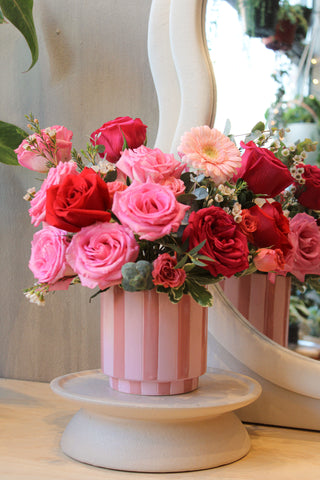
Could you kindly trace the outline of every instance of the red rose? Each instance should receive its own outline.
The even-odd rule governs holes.
[[[256,194],[265,194],[271,197],[276,196],[292,183],[293,183],[293,179],[288,169],[280,160],[276,158],[274,154],[265,148],[260,148],[252,141],[245,144],[241,141],[241,147],[246,149],[242,157],[242,165],[236,175],[235,180],[241,178],[248,183],[248,188]]]
[[[296,191],[295,195],[301,205],[305,206],[307,208],[316,210],[320,210],[320,170],[317,166],[313,166],[306,164],[300,164],[297,166],[304,169],[303,177],[305,181],[304,185],[298,184],[300,183],[295,183]]]
[[[283,214],[281,204],[277,202],[268,203],[267,200],[261,208],[256,205],[248,209],[249,214],[253,217],[256,223],[256,230],[251,232],[248,238],[251,243],[258,248],[267,247],[280,248],[285,253],[291,248],[291,244],[288,238],[288,235],[290,231],[288,219]]]
[[[124,137],[128,148],[132,149],[137,148],[145,143],[146,137],[146,131],[147,127],[139,118],[133,119],[130,117],[119,117],[104,124],[90,135],[90,140],[93,145],[101,145],[105,146],[105,151],[99,155],[103,158],[106,154],[106,157],[109,162],[116,163],[120,157],[120,154],[123,149],[124,141]]]
[[[64,176],[60,184],[52,186],[47,190],[46,207],[46,222],[58,228],[71,232],[78,232],[82,227],[87,226],[99,221],[105,222],[110,220],[111,214],[107,211],[111,206],[107,185],[94,170],[86,167],[82,171],[79,175],[68,175]]]
[[[154,268],[152,272],[153,281],[154,285],[162,285],[166,288],[176,288],[180,287],[184,283],[186,276],[186,272],[182,269],[176,269],[177,261],[175,257],[171,257],[168,253],[166,253],[159,256],[153,263]]]
[[[245,270],[249,266],[248,261],[248,254],[249,254],[246,236],[237,227],[232,216],[228,214],[221,208],[212,206],[191,213],[188,224],[183,234],[183,242],[189,237],[189,248],[190,250],[206,239],[206,242],[199,252],[209,257],[215,261],[211,262],[203,260],[207,265],[207,269],[215,278],[220,274],[229,277],[238,272]]]

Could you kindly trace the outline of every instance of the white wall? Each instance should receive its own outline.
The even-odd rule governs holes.
[[[74,132],[74,145],[79,149],[84,147],[88,136],[105,122],[118,116],[128,115],[141,118],[148,126],[148,145],[152,146],[156,136],[158,113],[157,101],[147,58],[147,23],[152,0],[35,0],[34,13],[40,48],[39,62],[29,73],[21,73],[30,66],[30,54],[22,35],[11,25],[0,25],[0,119],[26,128],[25,114],[32,112],[38,117],[43,127],[59,123]],[[67,292],[58,292],[49,298],[44,309],[28,303],[22,293],[23,289],[32,285],[33,277],[27,266],[30,253],[30,242],[35,229],[30,224],[27,211],[28,205],[22,198],[27,188],[40,185],[39,174],[17,167],[0,164],[0,282],[0,376],[48,381],[57,376],[69,372],[99,367],[99,298],[89,304],[88,299],[93,292],[82,287],[73,287]]]

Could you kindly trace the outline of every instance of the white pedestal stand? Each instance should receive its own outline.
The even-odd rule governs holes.
[[[57,378],[51,382],[51,388],[57,394],[81,404],[82,408],[71,420],[62,436],[61,445],[63,452],[74,459],[93,465],[112,469],[143,472],[173,472],[199,470],[214,467],[235,461],[247,454],[250,447],[250,440],[245,428],[233,411],[254,401],[260,395],[261,387],[257,382],[245,376],[219,370],[212,370],[200,378],[200,387],[191,393],[171,396],[140,396],[120,393],[111,389],[108,383],[108,377],[97,370],[76,373]]]

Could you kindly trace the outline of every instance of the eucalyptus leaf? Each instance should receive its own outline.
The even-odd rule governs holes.
[[[230,134],[231,128],[231,123],[230,119],[227,119],[225,123],[223,134],[226,136],[228,136]]]
[[[208,192],[206,188],[204,187],[200,187],[196,189],[195,189],[194,193],[196,197],[198,200],[202,200],[208,197]]]
[[[5,18],[9,20],[20,32],[24,37],[29,47],[32,57],[32,62],[28,70],[29,71],[34,66],[38,59],[39,54],[39,50],[37,36],[34,24],[32,11],[33,9],[33,0],[0,0],[0,7]]]

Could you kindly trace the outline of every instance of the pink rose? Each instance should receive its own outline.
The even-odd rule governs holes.
[[[154,183],[150,183],[140,184],[134,181],[131,186],[124,191],[115,193],[112,210],[122,224],[126,225],[143,239],[153,241],[178,230],[186,212],[190,207],[182,204],[177,201],[172,191],[167,188]]]
[[[256,255],[253,260],[254,264],[259,271],[265,272],[278,271],[282,271],[284,267],[285,262],[283,253],[281,249],[274,249],[262,248],[256,251]]]
[[[284,270],[294,275],[303,283],[306,274],[320,275],[320,232],[315,219],[311,216],[305,213],[299,213],[290,220],[290,228],[289,239],[292,244],[292,248],[286,256]]]
[[[55,125],[49,128],[41,130],[43,139],[39,134],[34,134],[25,139],[15,151],[17,155],[19,163],[26,168],[43,173],[48,171],[48,162],[51,162],[56,165],[60,162],[68,162],[71,158],[72,140],[73,133],[65,128],[64,126]]]
[[[111,203],[113,200],[113,198],[116,191],[122,191],[128,188],[126,184],[120,181],[116,180],[117,181],[109,182],[107,184],[108,190]]]
[[[130,150],[126,149],[121,155],[121,157],[117,164],[117,168],[120,170],[133,180],[143,183],[149,179],[157,183],[169,177],[174,177],[179,178],[185,167],[185,165],[175,159],[173,154],[165,154],[159,149],[152,149],[144,146],[141,146],[134,150]]]
[[[106,156],[107,160],[112,163],[116,163],[120,157],[120,154],[123,149],[124,141],[129,149],[136,148],[145,143],[147,126],[138,118],[135,119],[128,117],[119,117],[102,125],[101,127],[92,133],[90,139],[91,143],[105,146],[105,151],[99,155],[102,157]]]
[[[162,185],[170,189],[174,194],[177,197],[185,192],[185,186],[184,182],[180,179],[173,177],[169,177],[159,182],[161,186]]]
[[[73,276],[75,275],[66,261],[66,252],[69,242],[67,231],[60,230],[52,226],[47,226],[44,228],[36,232],[31,243],[32,248],[29,266],[35,277],[41,283],[45,283],[54,284],[60,279],[65,276]]]
[[[166,288],[177,288],[181,286],[184,282],[186,278],[186,272],[181,268],[176,269],[177,261],[175,257],[171,257],[168,253],[166,253],[159,256],[153,263],[154,268],[152,272],[153,281],[154,285],[162,285]]]
[[[83,285],[93,289],[98,285],[100,289],[104,289],[113,285],[120,284],[122,279],[121,269],[124,264],[135,261],[139,252],[139,247],[132,232],[127,227],[114,223],[98,223],[82,228],[78,233],[74,235],[67,251],[67,259],[74,270],[78,275]]]
[[[54,185],[59,184],[63,177],[70,174],[74,175],[78,174],[77,170],[77,166],[75,162],[70,161],[63,163],[58,163],[57,168],[50,168],[47,177],[43,182],[39,191],[35,194],[34,198],[30,201],[31,206],[29,210],[29,214],[31,217],[31,223],[37,226],[45,220],[46,214],[46,193],[48,188]]]

